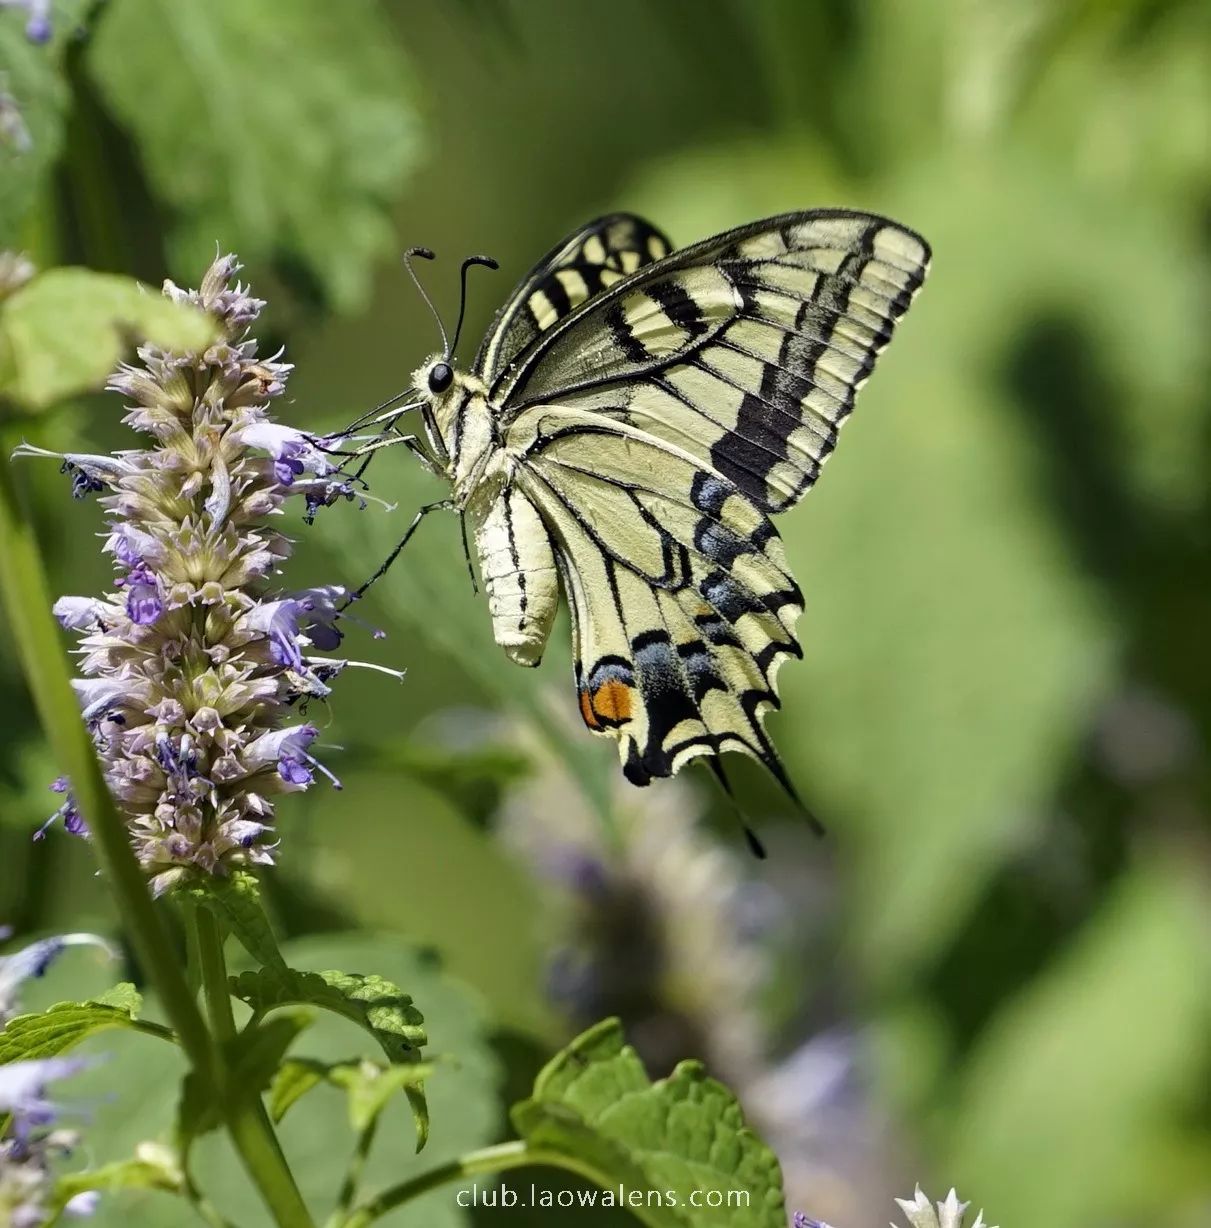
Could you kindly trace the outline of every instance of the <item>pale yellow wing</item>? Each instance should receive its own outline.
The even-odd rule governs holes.
[[[802,655],[793,633],[803,599],[787,568],[782,542],[766,514],[722,475],[704,467],[687,452],[634,428],[563,409],[539,408],[522,415],[510,432],[506,446],[526,450],[515,480],[535,506],[551,539],[573,619],[580,712],[589,730],[617,738],[625,773],[637,785],[672,774],[691,758],[737,749],[760,760],[793,792],[762,725],[765,711],[777,706],[776,673],[785,657]]]

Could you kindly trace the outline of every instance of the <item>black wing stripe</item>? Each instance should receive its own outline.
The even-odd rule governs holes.
[[[721,618],[733,626],[747,614],[755,615],[764,637],[779,644],[778,655],[800,656],[802,651],[778,613],[786,607],[803,608],[803,595],[797,584],[782,572],[789,587],[761,595],[749,589],[725,571],[718,568],[707,573],[696,586],[690,583],[653,585],[662,591],[693,592]],[[613,551],[575,506],[536,469],[530,475],[541,482],[548,494],[563,507],[611,566],[624,568],[650,584],[651,578],[636,570],[633,565]],[[704,564],[711,564],[710,558],[700,556]]]

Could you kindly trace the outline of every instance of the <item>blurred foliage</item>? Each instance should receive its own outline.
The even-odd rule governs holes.
[[[825,1027],[869,1037],[864,1096],[893,1122],[895,1142],[832,1208],[803,1208],[855,1226],[911,1181],[957,1186],[1004,1225],[1201,1224],[1211,1206],[1211,1006],[1207,629],[1211,624],[1211,10],[1203,0],[967,0],[963,4],[766,0],[413,3],[259,6],[108,0],[75,32],[83,6],[60,5],[50,48],[25,45],[18,13],[0,12],[0,84],[20,105],[32,148],[0,147],[0,229],[39,261],[193,282],[218,242],[241,253],[293,363],[297,420],[331,427],[400,389],[438,337],[392,255],[415,241],[443,256],[428,275],[442,310],[454,304],[456,259],[489,250],[505,271],[474,281],[467,330],[473,336],[527,265],[571,225],[612,206],[644,211],[681,243],[777,210],[835,203],[881,210],[921,230],[936,249],[931,281],[869,388],[821,487],[780,524],[809,605],[801,625],[807,660],[785,670],[786,710],[770,728],[829,836],[812,846],[755,771],[734,776],[775,858],[752,870],[811,933],[778,943],[769,1016],[771,1062]],[[398,692],[372,677],[347,680],[324,737],[347,748],[343,791],[283,808],[283,873],[267,885],[284,930],[327,967],[361,966],[399,982],[423,1007],[433,1047],[463,1063],[430,1081],[435,1153],[501,1137],[498,1082],[524,1087],[563,1028],[540,973],[545,952],[563,941],[535,883],[502,849],[483,820],[553,753],[611,831],[613,751],[582,733],[570,698],[566,623],[540,672],[516,670],[493,645],[484,602],[470,590],[455,518],[433,515],[364,607],[389,636],[365,654],[409,670]],[[27,828],[45,808],[50,775],[12,660],[0,654],[3,917],[29,929],[113,927],[84,850],[59,839],[30,850]],[[305,535],[297,582],[357,582],[385,554],[419,505],[444,493],[406,457],[383,456],[370,476],[397,511],[338,509]],[[62,590],[100,588],[94,511],[71,505],[54,474],[20,471]],[[104,1108],[117,1157],[130,1154],[137,1114],[169,1085],[134,1037],[120,1036],[114,1059],[132,1090]],[[122,445],[114,400],[73,406],[31,422],[30,442],[96,450]],[[361,928],[440,944],[445,967],[483,995],[429,984],[396,939],[322,936]],[[285,1118],[286,1141],[308,1175],[345,1158],[331,1139],[302,1137],[304,1113]],[[413,1213],[426,1226],[474,1221],[440,1193]],[[147,1214],[168,1202],[148,1193],[105,1212]],[[347,1058],[353,1030],[336,1022],[331,1060]],[[722,840],[735,839],[724,806],[713,804]]]

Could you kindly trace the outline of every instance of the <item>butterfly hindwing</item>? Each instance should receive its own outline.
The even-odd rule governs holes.
[[[760,507],[777,513],[795,503],[814,482],[861,387],[925,277],[929,247],[914,232],[877,216],[841,211],[817,211],[783,216],[736,230],[647,265],[552,324],[499,378],[492,394],[508,419],[534,404],[559,404],[629,423],[691,452],[700,462],[726,476]]]
[[[545,255],[527,275],[495,318],[472,367],[490,385],[499,379],[510,364],[554,324],[595,295],[644,266],[667,255],[671,248],[669,240],[655,227],[632,214],[620,213],[603,216],[580,228]]]
[[[782,543],[767,516],[722,475],[705,470],[689,453],[627,426],[611,426],[592,416],[553,409],[534,409],[516,427],[533,441],[518,477],[549,531],[574,621],[580,712],[590,731],[617,737],[626,774],[636,784],[672,774],[691,758],[733,749],[753,755],[786,780],[762,724],[764,713],[778,703],[774,682],[781,661],[800,652],[793,630],[802,607],[801,594],[787,571]]]

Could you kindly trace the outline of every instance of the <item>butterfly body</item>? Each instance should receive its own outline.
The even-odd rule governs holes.
[[[690,759],[736,749],[758,758],[790,789],[763,725],[765,712],[778,706],[776,675],[783,660],[802,655],[794,628],[804,605],[771,516],[793,505],[813,484],[861,385],[925,276],[929,248],[914,232],[875,215],[825,210],[773,217],[674,253],[661,232],[629,214],[609,215],[581,229],[541,260],[498,314],[469,372],[455,371],[445,356],[433,357],[416,372],[431,465],[451,481],[453,505],[470,519],[497,642],[519,664],[538,664],[562,594],[573,616],[579,713],[590,731],[618,739],[625,775],[637,784],[673,774]]]

